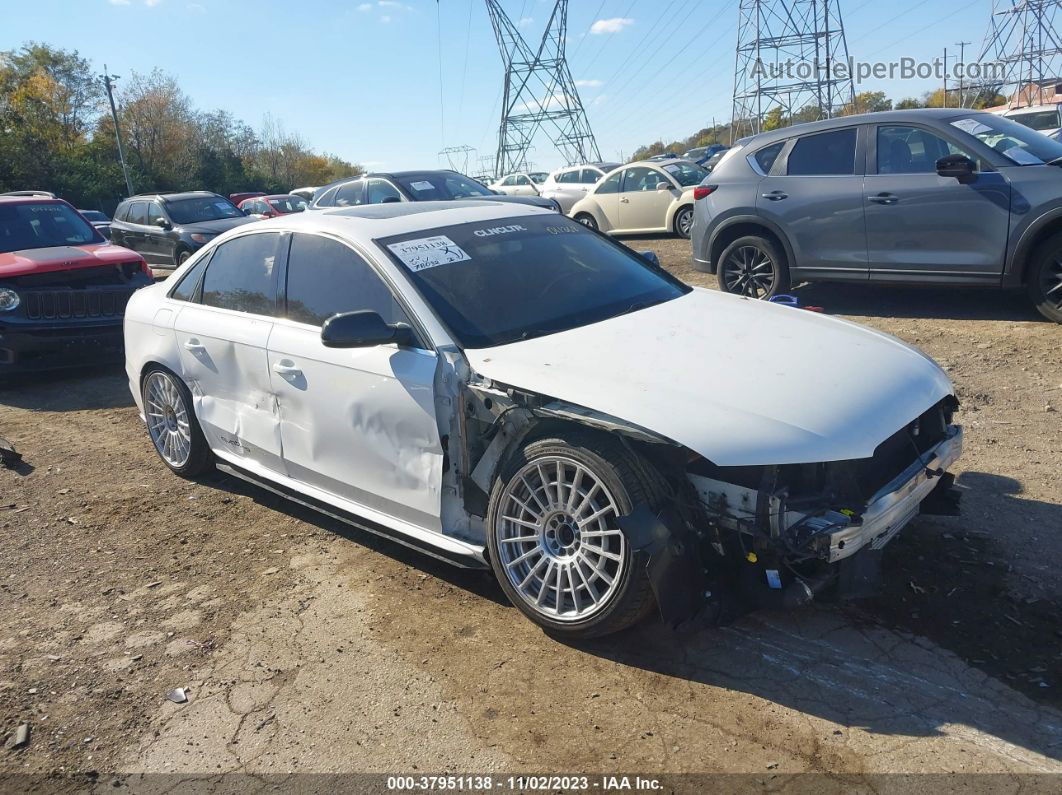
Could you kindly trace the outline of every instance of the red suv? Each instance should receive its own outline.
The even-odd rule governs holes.
[[[135,290],[152,283],[151,272],[142,257],[128,249],[111,244],[67,202],[53,198],[0,196],[0,377],[11,374],[122,359],[122,324],[126,302]]]

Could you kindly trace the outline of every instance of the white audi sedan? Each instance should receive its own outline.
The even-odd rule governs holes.
[[[846,590],[872,580],[881,548],[920,511],[952,512],[957,508],[948,468],[960,452],[962,434],[952,420],[956,404],[948,378],[928,357],[890,337],[831,317],[686,286],[644,256],[561,215],[532,207],[465,201],[381,204],[291,215],[237,228],[207,245],[165,282],[136,291],[125,312],[125,338],[129,384],[158,455],[177,474],[193,478],[213,466],[372,532],[464,567],[491,567],[510,601],[548,631],[571,639],[616,632],[657,610],[669,624],[725,619],[733,605],[800,605],[827,588]]]

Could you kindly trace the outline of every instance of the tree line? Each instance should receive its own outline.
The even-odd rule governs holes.
[[[687,138],[670,142],[659,141],[636,148],[631,160],[636,161],[667,152],[672,152],[680,155],[693,148],[718,144],[729,145],[736,139],[748,134],[752,124],[746,120],[735,128],[729,123],[703,128]],[[953,107],[957,100],[951,91],[946,97],[942,88],[919,97],[907,97],[894,102],[881,91],[860,93],[855,95],[853,103],[846,103],[835,115],[852,115],[861,113],[922,108],[945,107],[945,100]],[[810,105],[786,117],[782,108],[776,107],[764,114],[761,129],[767,131],[824,118],[826,114],[816,105]],[[967,106],[971,108],[983,108],[1006,104],[1006,98],[992,90],[980,90],[968,99]]]
[[[224,110],[199,111],[174,77],[156,69],[148,73],[131,72],[114,92],[126,159],[135,192],[207,189],[224,195],[245,191],[285,192],[296,187],[318,185],[363,172],[361,168],[334,155],[317,153],[298,135],[267,115],[258,130]],[[0,51],[0,191],[38,189],[51,191],[81,208],[111,211],[127,193],[119,159],[115,131],[102,78],[91,62],[74,52],[31,41],[16,50]]]

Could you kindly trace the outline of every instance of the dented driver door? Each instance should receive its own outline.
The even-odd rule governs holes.
[[[363,257],[338,239],[298,232],[292,238],[286,273],[286,318],[276,320],[268,345],[270,374],[279,407],[284,461],[289,477],[355,504],[366,517],[373,511],[436,533],[441,530],[440,512],[443,454],[433,398],[437,355],[426,346],[400,347],[393,344],[344,349],[326,348],[321,341],[320,327],[327,318],[341,312],[371,310],[390,324],[409,320],[385,283]]]

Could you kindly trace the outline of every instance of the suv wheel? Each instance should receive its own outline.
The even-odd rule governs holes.
[[[1062,323],[1062,234],[1058,234],[1046,241],[1036,252],[1028,278],[1027,289],[1030,298],[1039,312],[1049,319],[1057,323]]]
[[[637,623],[651,611],[653,603],[645,553],[633,550],[616,519],[630,512],[640,500],[655,504],[659,499],[658,477],[648,462],[612,438],[592,433],[572,432],[557,437],[536,439],[523,446],[503,467],[491,492],[487,516],[489,558],[495,574],[508,599],[527,617],[553,635],[567,639],[590,638],[617,632]]]
[[[790,287],[788,268],[773,242],[761,236],[752,235],[735,239],[721,254],[718,269],[719,288],[725,292],[757,299],[769,299],[776,295],[786,292]]]

